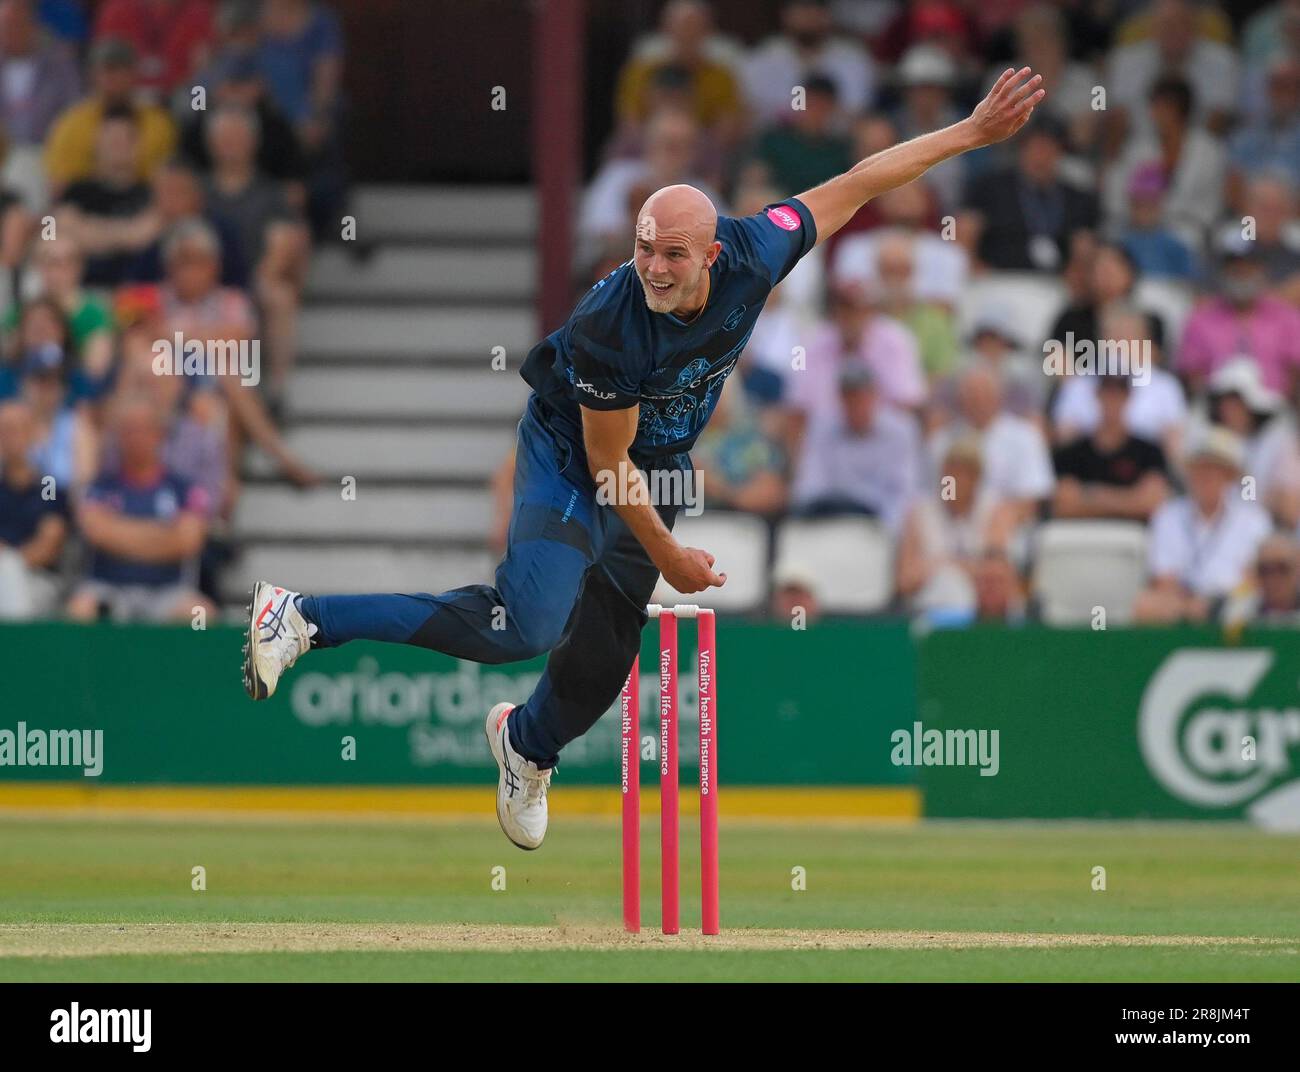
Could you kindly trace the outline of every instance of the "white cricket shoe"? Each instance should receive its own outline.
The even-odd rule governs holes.
[[[520,848],[530,850],[540,847],[546,833],[548,822],[547,794],[551,775],[551,769],[541,769],[515,752],[509,741],[507,718],[514,705],[502,702],[488,712],[485,729],[490,749],[500,769],[496,806],[498,820],[507,838]]]
[[[298,657],[310,648],[310,638],[316,634],[318,627],[307,622],[297,608],[294,601],[300,594],[265,582],[257,582],[253,588],[246,641],[243,650],[243,674],[246,691],[253,700],[266,699],[274,693],[282,673],[294,664]]]

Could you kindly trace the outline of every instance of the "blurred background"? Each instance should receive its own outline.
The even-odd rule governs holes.
[[[1129,810],[1182,815],[1210,805],[1155,788],[1133,745],[1132,720],[1163,659],[1300,619],[1300,453],[1295,410],[1300,351],[1300,1],[970,0],[474,0],[0,0],[0,327],[0,614],[7,619],[182,623],[166,641],[176,685],[218,724],[235,700],[203,689],[211,650],[188,639],[209,621],[238,620],[252,580],[263,577],[306,591],[439,590],[489,578],[504,541],[522,357],[592,283],[629,256],[633,212],[650,190],[675,181],[700,185],[724,213],[745,214],[813,186],[892,144],[962,119],[1008,65],[1032,64],[1049,96],[1012,141],[951,160],[874,202],[800,264],[772,296],[697,452],[706,510],[680,522],[679,538],[714,552],[732,580],[706,597],[735,629],[736,663],[809,671],[764,709],[771,733],[741,782],[794,778],[775,758],[807,751],[796,725],[875,674],[880,726],[962,716],[1015,665],[1020,699],[991,698],[997,717],[1031,718],[1076,683],[1081,722],[1101,712],[1146,792]],[[402,782],[462,761],[452,780],[482,776],[463,710],[523,687],[521,678],[429,663],[429,654],[373,648],[330,654],[285,697],[300,729],[367,721],[397,729],[392,765],[363,777]],[[260,383],[244,387],[236,375],[153,375],[154,342],[183,336],[260,344]],[[1150,356],[1143,376],[1047,375],[1043,357],[1053,342]],[[79,705],[134,646],[107,628],[93,633],[99,668],[74,671],[65,702]],[[801,776],[829,782],[910,783],[884,755],[870,772],[821,756]],[[1293,707],[1294,659],[1280,638],[1267,641],[1276,706]],[[204,764],[149,753],[138,779],[204,780]],[[1102,814],[1111,806],[1084,787],[1047,813]],[[256,780],[255,767],[233,755],[217,780]],[[616,744],[597,735],[590,743],[593,781]],[[313,782],[352,778],[320,766],[282,777]],[[1300,733],[1279,727],[1276,778]],[[927,677],[926,644],[951,668]],[[967,796],[952,807],[987,813],[991,801]],[[32,659],[57,635],[31,629]]]
[[[512,433],[526,390],[515,373],[531,342],[560,322],[583,289],[626,258],[633,208],[656,186],[690,180],[710,193],[721,211],[742,214],[815,185],[873,152],[962,118],[1008,64],[1032,64],[1049,91],[1033,122],[1011,142],[955,159],[872,204],[799,266],[772,298],[698,453],[707,514],[684,520],[684,535],[733,564],[718,606],[744,615],[899,614],[947,626],[977,620],[1089,623],[1100,606],[1111,621],[1291,617],[1299,608],[1300,459],[1293,418],[1300,329],[1300,4],[1149,3],[637,2],[457,3],[311,3],[304,0],[14,0],[0,4],[4,315],[0,608],[6,616],[157,617],[159,602],[114,591],[166,586],[169,616],[236,606],[254,576],[279,577],[306,590],[441,589],[488,576],[503,543]],[[200,530],[145,564],[84,518],[88,502],[165,522],[122,496],[123,439],[137,425],[138,454],[156,453]],[[210,376],[150,377],[151,343],[175,333],[259,341],[263,369],[255,391]],[[1141,383],[1045,375],[1042,354],[1050,341],[1123,342],[1155,365]],[[1254,486],[1234,499],[1228,540],[1212,542],[1218,498],[1245,476]],[[32,477],[53,477],[59,494],[41,497]]]

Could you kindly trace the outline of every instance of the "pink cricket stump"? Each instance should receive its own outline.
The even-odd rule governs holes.
[[[711,935],[719,934],[719,861],[718,818],[716,660],[715,617],[711,610],[701,609],[697,618],[698,638],[698,704],[699,726],[701,874],[701,905],[702,933]]]
[[[622,837],[623,869],[623,914],[625,930],[636,934],[640,928],[640,866],[639,693],[639,659],[635,659],[621,695]]]
[[[659,693],[661,809],[661,877],[662,933],[676,935],[679,931],[679,804],[677,714],[678,683],[677,678],[677,619],[673,613],[661,613],[659,617],[660,642],[659,647],[660,686]]]

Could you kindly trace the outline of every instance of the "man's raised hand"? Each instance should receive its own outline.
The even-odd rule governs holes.
[[[981,145],[990,145],[1004,140],[1016,133],[1028,120],[1034,108],[1047,94],[1041,87],[1042,75],[1035,75],[1025,80],[1032,72],[1030,66],[1019,69],[1006,69],[984,99],[976,106],[968,121],[972,126]]]

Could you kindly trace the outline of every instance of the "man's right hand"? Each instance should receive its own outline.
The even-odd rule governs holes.
[[[712,568],[716,557],[702,549],[683,547],[677,544],[664,562],[657,563],[665,580],[676,590],[683,594],[695,593],[711,587],[720,587],[725,583],[727,575],[714,573]]]

